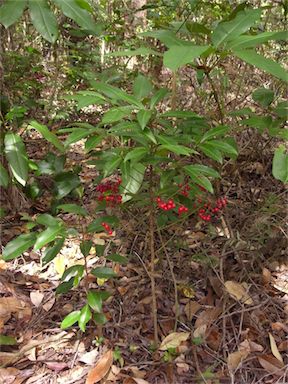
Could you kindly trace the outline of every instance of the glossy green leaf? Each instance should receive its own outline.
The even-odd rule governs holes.
[[[141,109],[137,114],[137,119],[140,126],[143,131],[144,129],[148,123],[152,116],[153,112],[149,110]]]
[[[56,240],[54,245],[51,247],[47,247],[44,252],[43,255],[42,262],[43,266],[44,266],[50,262],[58,255],[64,244],[65,239],[63,238],[59,238],[61,239]]]
[[[13,337],[4,335],[0,335],[0,345],[15,345],[17,344],[17,340]]]
[[[165,144],[159,146],[159,150],[164,149],[165,149],[178,155],[181,155],[188,156],[192,153],[196,153],[195,152],[193,149],[180,145]]]
[[[72,213],[83,216],[87,216],[88,214],[88,213],[85,208],[76,204],[62,204],[57,206],[57,209],[59,209],[66,213]]]
[[[29,7],[30,15],[33,25],[43,38],[51,43],[53,43],[57,40],[58,36],[58,30],[57,21],[54,14],[50,9],[46,1],[44,0],[29,0]]]
[[[282,145],[276,149],[274,155],[272,165],[272,173],[274,177],[278,180],[282,181],[283,183],[287,183],[288,181],[288,155],[284,146],[285,145]]]
[[[84,332],[85,332],[87,323],[89,322],[92,317],[92,314],[88,305],[87,303],[82,309],[81,308],[80,315],[78,321],[79,328]]]
[[[118,107],[112,108],[106,112],[103,116],[102,121],[103,124],[107,124],[111,123],[116,122],[123,119],[125,117],[129,116],[131,113],[133,108],[130,107],[132,106],[126,106],[124,107]]]
[[[148,151],[147,148],[143,147],[136,147],[128,152],[124,159],[124,163],[125,162],[129,160],[131,161],[135,161],[137,162],[147,155]]]
[[[2,164],[1,162],[0,164],[0,186],[5,187],[3,188],[7,188],[9,183],[9,176],[7,171]]]
[[[15,238],[7,244],[3,251],[2,255],[4,260],[6,261],[11,260],[19,256],[24,252],[34,245],[36,238],[36,237],[35,233],[29,233],[27,234],[23,234]]]
[[[57,175],[56,175],[54,179],[55,181],[56,192],[56,196],[59,200],[69,194],[69,193],[80,185],[80,181],[79,176],[75,174],[72,172],[64,172]]]
[[[61,323],[61,329],[65,329],[68,328],[77,322],[79,322],[78,321],[80,317],[80,310],[76,310],[78,311],[74,311],[67,315]]]
[[[55,238],[61,233],[63,233],[63,227],[60,225],[57,226],[49,227],[42,232],[38,235],[35,243],[34,248],[35,251],[40,249],[45,245],[56,239]]]
[[[128,259],[125,257],[118,254],[112,254],[107,256],[106,255],[106,259],[108,259],[108,260],[122,264],[126,264],[128,263]]]
[[[253,92],[252,95],[253,100],[259,103],[261,106],[266,107],[270,105],[273,102],[274,98],[274,93],[272,90],[265,88],[259,88]]]
[[[150,94],[153,88],[153,86],[151,82],[147,77],[140,74],[135,78],[135,80],[133,86],[133,92],[136,98],[140,100],[141,100],[146,97]]]
[[[4,25],[5,28],[7,28],[16,22],[22,15],[27,4],[27,0],[9,0],[4,2],[4,3],[0,8],[0,23]]]
[[[65,152],[65,149],[63,145],[56,135],[54,133],[50,132],[47,126],[41,124],[35,121],[31,121],[29,125],[30,129],[31,127],[37,130],[47,141],[51,143],[61,152]]]
[[[70,291],[73,287],[74,280],[72,277],[69,281],[61,283],[56,289],[56,294],[64,294]]]
[[[235,18],[230,21],[224,22],[219,23],[213,32],[212,37],[212,42],[215,47],[217,47],[225,42],[230,41],[247,31],[260,19],[262,11],[261,9],[245,9],[237,14]]]
[[[118,276],[117,275],[113,270],[112,268],[106,267],[98,267],[94,269],[91,272],[95,277],[100,278],[108,279],[114,277]]]
[[[64,144],[65,148],[69,147],[70,145],[79,141],[89,136],[92,132],[93,131],[83,128],[74,128],[72,132],[70,133],[66,139]]]
[[[287,32],[285,31],[280,31],[278,32],[265,32],[255,35],[243,35],[233,39],[233,40],[227,43],[227,48],[232,49],[242,49],[253,48],[259,45],[267,42],[271,40],[287,40]]]
[[[5,152],[6,157],[10,168],[12,173],[15,178],[21,185],[25,186],[28,178],[28,159],[25,146],[20,136],[16,134],[12,133],[7,133],[4,138]]]
[[[79,277],[81,278],[83,276],[84,270],[84,266],[79,264],[78,265],[74,265],[66,269],[63,274],[61,278],[61,279],[63,282],[67,282],[71,280],[72,278]]]
[[[93,243],[91,240],[85,240],[85,241],[83,240],[80,244],[80,249],[83,255],[86,257],[88,256],[92,247]]]
[[[82,28],[86,30],[92,31],[96,31],[96,25],[93,20],[90,13],[87,10],[80,7],[76,0],[53,0],[54,3],[60,7],[65,16],[73,20]]]
[[[288,82],[288,77],[287,72],[281,65],[269,58],[267,58],[259,54],[252,50],[233,50],[234,54],[239,58],[247,63],[260,69],[286,82]]]
[[[158,30],[147,31],[139,34],[140,36],[149,37],[155,38],[159,40],[163,43],[168,47],[180,45],[179,46],[191,45],[191,43],[180,39],[176,36],[176,32],[174,32],[170,30],[162,30],[158,29]]]
[[[133,163],[126,174],[124,175],[123,176],[123,190],[122,201],[125,202],[129,200],[138,192],[141,187],[143,181],[146,168],[143,164],[139,163]]]
[[[93,291],[89,290],[87,296],[87,300],[89,305],[95,312],[100,313],[102,312],[102,304],[103,300],[101,295],[100,292],[96,291]]]
[[[61,221],[58,219],[49,214],[45,213],[43,214],[39,214],[36,219],[36,221],[37,223],[42,225],[46,227],[58,226]]]
[[[205,45],[203,46],[198,46],[185,46],[184,47],[178,46],[173,46],[167,51],[164,54],[163,64],[167,67],[173,71],[177,71],[181,67],[189,63],[193,62],[193,60],[201,56],[209,47]]]

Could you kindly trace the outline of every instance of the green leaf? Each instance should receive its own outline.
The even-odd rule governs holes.
[[[53,2],[57,4],[61,9],[65,16],[75,21],[81,28],[86,29],[84,30],[96,31],[96,25],[93,20],[89,12],[78,5],[76,0],[53,0]]]
[[[81,8],[85,9],[91,13],[93,12],[93,8],[91,6],[86,0],[76,0],[76,2]]]
[[[195,165],[190,165],[183,167],[187,170],[192,171],[196,174],[199,175],[203,174],[210,177],[216,178],[220,178],[220,174],[217,171],[210,167],[204,165],[198,164],[193,164]]]
[[[282,181],[283,183],[287,183],[288,181],[288,155],[284,152],[286,151],[284,145],[280,145],[275,151],[273,159],[272,168],[272,173],[274,177],[278,180]]]
[[[245,119],[243,119],[240,123],[241,125],[245,125],[258,129],[260,133],[264,132],[265,129],[269,129],[271,126],[273,121],[271,116],[252,116],[252,117]]]
[[[96,219],[91,223],[88,225],[87,229],[88,233],[94,232],[103,231],[103,227],[100,223],[105,222],[109,224],[110,225],[116,225],[119,223],[119,219],[115,216],[101,216]]]
[[[223,158],[221,152],[210,143],[209,142],[205,142],[205,143],[199,145],[200,150],[207,156],[212,159],[222,164],[223,160]]]
[[[143,147],[136,147],[128,152],[124,159],[124,163],[125,162],[129,160],[138,162],[139,161],[144,157],[146,156],[148,152],[147,148]]]
[[[104,267],[98,267],[94,269],[91,272],[95,277],[100,278],[108,279],[114,277],[118,276],[117,275],[113,270],[112,268]]]
[[[200,33],[208,35],[211,33],[211,30],[206,27],[205,25],[195,22],[186,22],[186,24],[185,24],[187,29],[191,34],[196,33],[196,34]]]
[[[91,81],[92,86],[98,91],[103,93],[108,97],[112,99],[120,100],[136,106],[141,109],[144,108],[143,104],[137,100],[134,96],[128,94],[122,90],[118,88],[112,86],[105,83]]]
[[[148,78],[140,74],[135,78],[135,80],[133,86],[133,92],[136,98],[140,100],[141,100],[149,95],[153,88],[152,84]]]
[[[97,324],[102,325],[104,325],[107,321],[107,320],[106,316],[102,313],[94,313],[93,316],[93,318]]]
[[[60,225],[56,225],[58,226],[49,227],[42,232],[38,235],[34,246],[34,251],[41,249],[43,246],[49,243],[55,239],[60,233],[63,233],[63,227]]]
[[[121,120],[125,117],[129,116],[131,113],[133,109],[131,106],[126,106],[122,107],[118,107],[112,108],[103,115],[102,122],[103,124],[107,124],[115,122]]]
[[[83,207],[76,204],[62,204],[57,206],[57,209],[61,209],[63,211],[68,213],[72,213],[77,214],[83,216],[87,216],[88,214],[88,212]]]
[[[277,32],[265,32],[255,35],[243,35],[238,37],[227,43],[227,48],[232,49],[242,49],[253,48],[260,44],[266,43],[267,42],[271,40],[287,40],[287,32],[285,31],[279,32],[281,31]]]
[[[220,23],[213,32],[212,37],[212,42],[215,47],[217,47],[222,44],[235,38],[237,38],[242,34],[248,30],[260,19],[262,11],[261,9],[247,9],[238,13],[235,18],[230,21]]]
[[[104,177],[106,177],[112,174],[114,170],[118,168],[122,161],[122,157],[118,156],[114,156],[114,158],[107,161],[104,166],[103,169],[104,173]]]
[[[187,156],[191,154],[191,153],[195,153],[195,151],[193,149],[180,145],[164,144],[159,146],[159,150],[163,149],[167,149],[169,151],[174,153],[178,155],[183,155]]]
[[[61,323],[61,329],[65,329],[68,328],[77,322],[79,322],[78,321],[80,317],[80,310],[76,310],[78,311],[74,311],[67,315]]]
[[[56,189],[56,198],[61,199],[70,193],[73,189],[77,188],[80,184],[80,180],[78,176],[72,172],[64,172],[55,176],[54,181],[55,179]]]
[[[29,125],[30,129],[31,127],[37,130],[47,141],[51,143],[61,152],[65,152],[65,149],[62,143],[61,142],[54,133],[50,132],[47,126],[41,124],[35,121],[31,121]]]
[[[123,190],[122,201],[125,202],[129,200],[133,197],[133,195],[137,193],[141,187],[143,181],[146,168],[143,164],[139,163],[133,163],[126,174],[123,174]]]
[[[229,129],[229,127],[224,125],[220,125],[218,126],[217,126],[204,133],[201,139],[200,143],[206,142],[205,141],[215,137],[225,135]]]
[[[75,94],[71,95],[68,95],[64,96],[65,101],[66,100],[75,100],[77,103],[77,110],[80,110],[85,107],[91,105],[98,104],[102,105],[106,101],[105,97],[94,91],[86,90],[84,91],[80,91]]]
[[[46,248],[43,254],[42,264],[44,266],[55,258],[58,254],[62,248],[65,240],[64,238],[60,238],[55,242],[54,246]]]
[[[122,50],[109,53],[107,56],[120,57],[126,56],[128,57],[132,57],[140,55],[142,56],[142,55],[146,56],[151,55],[161,56],[161,53],[146,47],[142,47],[132,50]]]
[[[102,136],[92,136],[87,139],[85,143],[85,151],[88,152],[89,152],[98,146],[102,141],[104,137],[104,135],[100,135]]]
[[[16,134],[12,133],[7,133],[4,138],[5,148],[5,154],[10,168],[14,177],[21,185],[25,186],[28,178],[28,160],[26,151],[25,146],[20,136]]]
[[[145,32],[139,34],[139,36],[150,37],[158,39],[168,47],[174,46],[176,45],[183,46],[191,44],[191,43],[180,39],[177,37],[175,32],[168,30],[154,30]]]
[[[87,303],[82,309],[81,308],[80,315],[78,321],[79,328],[84,332],[85,332],[86,328],[86,324],[89,322],[92,317],[92,314],[88,305]]]
[[[53,13],[50,9],[46,1],[44,0],[29,0],[29,6],[30,16],[33,24],[36,29],[41,35],[43,38],[51,43],[53,43],[57,40],[58,36],[58,32],[57,21]]]
[[[72,277],[69,281],[61,283],[56,289],[56,294],[61,294],[69,292],[69,290],[73,288],[74,279]]]
[[[137,113],[137,119],[140,126],[143,131],[144,129],[148,123],[153,113],[152,111],[143,109]]]
[[[87,300],[89,305],[95,312],[100,313],[102,312],[102,304],[103,300],[101,295],[100,292],[94,291],[89,290],[87,296]]]
[[[60,222],[59,219],[56,218],[49,214],[45,214],[47,213],[43,214],[39,214],[36,219],[36,222],[39,224],[43,225],[47,227],[58,226]]]
[[[288,117],[288,101],[282,101],[284,102],[279,102],[275,108],[275,112],[279,117],[287,119]]]
[[[274,98],[274,93],[272,90],[265,88],[259,88],[253,92],[252,97],[254,101],[258,102],[261,106],[266,107],[268,106],[273,102]]]
[[[8,0],[1,6],[0,11],[0,23],[4,25],[5,28],[7,28],[16,22],[22,15],[25,8],[27,4],[27,0]]]
[[[81,140],[81,139],[85,138],[91,134],[92,132],[91,130],[83,128],[74,128],[72,132],[72,133],[69,134],[65,141],[64,146],[66,148],[70,145]]]
[[[17,340],[13,337],[4,335],[0,335],[0,345],[15,345],[17,344]]]
[[[23,234],[14,239],[7,244],[3,251],[2,255],[4,260],[6,261],[11,260],[19,256],[24,252],[34,245],[36,238],[36,237],[35,233],[30,233],[28,234]]]
[[[199,118],[201,117],[194,112],[190,111],[180,111],[174,110],[176,111],[171,110],[171,111],[166,112],[161,115],[163,117],[175,117],[180,119],[195,118],[195,117]]]
[[[196,46],[189,46],[191,47],[183,46],[185,47],[177,46],[173,46],[167,51],[164,54],[163,64],[167,67],[173,71],[177,71],[180,67],[192,62],[194,59],[199,57],[210,47],[208,46],[198,46],[194,45]]]
[[[92,247],[93,243],[91,240],[83,240],[80,244],[80,249],[83,255],[86,257],[88,256]]]
[[[234,146],[230,145],[230,144],[223,140],[221,141],[216,140],[213,140],[209,141],[209,143],[216,148],[225,153],[235,155],[237,156],[238,155],[238,151],[236,150]]]
[[[153,109],[159,102],[165,98],[165,97],[169,92],[170,91],[166,88],[160,88],[152,97],[150,103],[150,108]]]
[[[84,266],[82,265],[74,265],[66,269],[61,278],[62,281],[64,282],[68,282],[73,278],[77,277],[81,278],[83,276],[84,270]]]
[[[0,164],[0,186],[5,187],[3,188],[7,188],[9,183],[9,176],[7,171],[2,164],[1,162]]]
[[[288,77],[287,73],[283,67],[279,64],[271,59],[265,57],[259,54],[252,50],[233,50],[234,53],[237,57],[251,65],[256,67],[286,82],[288,82]]]
[[[125,257],[118,254],[112,254],[107,256],[106,255],[106,259],[108,259],[108,260],[122,264],[126,264],[128,263],[128,259]]]

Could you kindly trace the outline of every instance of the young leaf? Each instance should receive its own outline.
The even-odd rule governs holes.
[[[71,326],[77,322],[79,322],[78,321],[80,317],[80,310],[76,310],[78,311],[74,311],[67,315],[61,323],[61,329],[65,329]]]
[[[16,22],[22,15],[25,8],[27,4],[27,0],[8,0],[10,1],[5,1],[5,2],[0,8],[0,23],[4,25],[5,28],[7,28]]]
[[[7,170],[6,170],[2,164],[1,162],[0,164],[0,186],[5,187],[3,188],[7,188],[7,187],[9,183],[9,178]]]
[[[274,93],[272,90],[265,88],[259,88],[253,92],[252,97],[254,101],[258,102],[261,106],[266,107],[267,107],[273,102],[274,98]]]
[[[285,154],[285,149],[284,145],[280,145],[275,151],[273,159],[272,168],[272,173],[274,177],[278,180],[280,180],[284,183],[288,183],[288,156],[286,152]]]
[[[136,78],[133,85],[133,92],[136,98],[140,100],[141,100],[149,95],[153,88],[152,84],[148,78],[140,74],[136,77]]]
[[[167,67],[173,71],[177,71],[180,67],[192,62],[195,58],[199,57],[210,47],[205,45],[206,46],[183,46],[185,47],[177,46],[173,46],[167,51],[164,54],[163,64]]]
[[[85,208],[76,204],[62,204],[57,206],[57,209],[61,209],[63,211],[68,213],[72,213],[83,216],[87,216],[88,214],[88,213]]]
[[[95,312],[100,313],[102,312],[102,302],[103,300],[101,295],[100,292],[94,291],[89,290],[87,296],[87,300],[89,305]]]
[[[29,9],[32,22],[37,31],[40,33],[43,38],[51,43],[53,43],[57,40],[58,36],[58,32],[57,21],[53,13],[50,9],[46,1],[44,0],[29,0]]]
[[[125,257],[118,254],[114,254],[106,256],[106,259],[122,264],[126,264],[128,263],[128,259]]]
[[[245,32],[250,29],[250,27],[254,25],[256,21],[260,19],[262,11],[261,9],[247,9],[238,13],[235,18],[230,21],[220,23],[213,32],[212,37],[212,42],[215,47],[217,47],[222,44],[228,41],[232,40]]]
[[[89,322],[92,317],[92,315],[89,307],[87,304],[81,309],[80,314],[78,321],[79,327],[84,333],[86,329],[86,324]]]
[[[283,67],[281,65],[269,58],[267,58],[259,54],[252,50],[233,50],[234,53],[237,57],[251,65],[256,67],[266,72],[271,74],[276,77],[284,81],[284,82],[288,82],[288,77],[287,73]]]
[[[92,274],[98,278],[101,278],[108,279],[112,277],[116,277],[117,275],[111,268],[107,267],[97,267],[91,271]]]
[[[137,114],[137,119],[140,126],[143,131],[149,121],[152,115],[152,111],[148,110],[143,110],[142,108]]]
[[[47,126],[41,124],[35,121],[31,121],[29,125],[31,127],[37,130],[45,139],[51,143],[61,152],[65,152],[65,149],[62,143],[61,142],[54,133],[50,132]]]
[[[44,266],[55,258],[58,254],[62,248],[65,240],[64,238],[61,238],[56,241],[55,242],[54,246],[46,248],[43,254],[42,265]]]
[[[20,136],[16,134],[12,133],[7,133],[4,138],[5,150],[5,154],[10,168],[14,177],[21,185],[25,186],[28,178],[28,160],[26,151],[25,146]]]
[[[24,252],[34,245],[36,238],[36,237],[35,233],[30,233],[28,234],[23,234],[15,238],[7,244],[4,250],[2,255],[4,260],[6,261],[11,260],[19,256]]]
[[[57,226],[49,227],[38,235],[35,243],[34,248],[35,251],[40,249],[45,245],[56,239],[55,238],[61,233],[63,233],[63,228],[60,224]]]

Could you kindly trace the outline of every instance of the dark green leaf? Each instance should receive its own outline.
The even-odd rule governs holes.
[[[110,175],[118,168],[122,161],[122,157],[118,156],[114,156],[114,157],[106,162],[103,168],[104,173],[104,177],[106,177]]]
[[[73,278],[77,277],[81,278],[83,276],[84,270],[84,266],[82,265],[74,265],[66,269],[61,278],[61,279],[63,282],[67,282],[71,280]]]
[[[46,1],[44,0],[29,0],[29,9],[32,22],[37,31],[41,34],[42,37],[51,43],[53,43],[57,40],[58,36],[58,32],[57,21],[53,13],[50,9]]]
[[[274,99],[274,93],[272,90],[265,88],[259,88],[253,92],[252,96],[253,100],[257,102],[264,107],[266,107],[270,105],[273,101]]]
[[[7,28],[13,24],[21,17],[24,10],[27,4],[27,0],[8,0],[10,1],[5,1],[5,3],[1,6],[0,11],[0,23],[4,25],[5,28]]]
[[[94,149],[100,144],[101,144],[102,140],[103,140],[104,136],[91,136],[93,137],[88,138],[85,143],[85,151],[88,152]]]
[[[284,102],[279,102],[276,107],[274,111],[279,117],[287,119],[288,117],[288,101],[282,101]]]
[[[213,140],[209,141],[210,144],[221,151],[228,154],[232,154],[237,156],[238,155],[238,151],[236,150],[234,146],[233,146],[228,143],[223,139],[222,141],[218,140]]]
[[[112,261],[115,262],[122,264],[126,264],[128,263],[128,259],[125,257],[118,254],[112,254],[105,257],[107,258],[107,259]]]
[[[102,122],[103,124],[107,124],[111,123],[116,122],[123,119],[125,117],[129,116],[131,113],[133,109],[133,107],[129,106],[126,106],[122,107],[118,107],[112,108],[103,115]]]
[[[205,142],[205,143],[199,145],[199,149],[207,156],[216,161],[222,164],[223,160],[223,158],[221,152],[210,143],[209,142]]]
[[[136,147],[128,152],[124,159],[124,163],[125,162],[129,160],[138,162],[140,160],[147,155],[148,151],[147,148],[143,147]]]
[[[40,249],[45,245],[56,239],[55,238],[60,234],[63,234],[63,227],[60,225],[57,226],[49,227],[38,235],[35,243],[34,248],[35,251]]]
[[[58,226],[61,222],[62,221],[58,221],[60,220],[54,217],[49,214],[45,213],[46,214],[41,214],[37,216],[36,221],[37,223],[42,225],[46,227]]]
[[[81,308],[80,315],[78,321],[79,328],[84,332],[85,332],[86,328],[86,324],[89,322],[92,317],[92,315],[89,307],[87,303],[82,309]]]
[[[9,183],[9,178],[7,170],[6,170],[2,164],[1,162],[0,164],[0,186],[5,187],[3,188],[7,188],[7,187]]]
[[[129,200],[138,192],[141,187],[143,181],[146,168],[143,164],[139,163],[133,163],[126,173],[126,174],[123,175],[123,196],[122,201],[125,202]]]
[[[169,92],[170,91],[166,88],[160,88],[152,97],[150,103],[150,108],[153,109],[159,102],[165,98],[165,97]]]
[[[56,291],[57,294],[64,294],[68,292],[69,292],[70,289],[72,289],[74,280],[72,277],[69,281],[61,283],[57,288]]]
[[[94,243],[90,240],[85,240],[80,243],[80,249],[83,255],[86,257],[88,256],[93,244]]]
[[[35,233],[31,233],[27,234],[23,234],[14,239],[8,243],[4,249],[2,256],[5,261],[11,260],[19,256],[24,252],[34,245],[36,238],[36,237]]]
[[[91,272],[95,277],[100,278],[108,279],[112,277],[116,277],[117,275],[113,270],[112,268],[104,267],[98,267],[94,269]]]
[[[140,100],[141,100],[149,95],[153,88],[152,84],[148,78],[140,74],[136,77],[136,78],[133,85],[133,92],[136,98]]]
[[[175,117],[181,119],[197,118],[200,118],[200,116],[195,113],[191,111],[175,111],[171,110],[171,111],[166,112],[161,115],[163,117]]]
[[[76,204],[62,204],[57,206],[57,209],[61,209],[63,211],[68,213],[72,213],[77,214],[83,216],[87,216],[88,214],[88,213],[85,208]]]
[[[71,326],[77,322],[79,322],[78,321],[80,317],[80,310],[76,310],[78,311],[74,311],[67,315],[61,323],[61,329],[65,329]]]
[[[271,40],[287,40],[287,34],[286,30],[281,32],[265,32],[255,35],[243,35],[236,38],[229,42],[228,41],[227,47],[231,49],[240,49],[253,48],[260,44],[266,43],[267,42]]]
[[[10,168],[14,177],[21,185],[25,186],[28,178],[28,160],[26,151],[25,146],[20,136],[16,134],[12,133],[7,133],[4,138],[5,150],[5,154]]]
[[[104,325],[107,321],[107,320],[106,316],[102,313],[94,313],[93,316],[93,318],[97,324],[102,325]]]
[[[225,135],[229,129],[229,127],[228,126],[220,125],[218,126],[217,126],[204,133],[202,137],[200,142],[202,143],[205,142],[205,141],[215,137]]]
[[[47,141],[51,143],[61,152],[65,152],[65,149],[62,143],[61,142],[54,133],[50,132],[47,126],[41,124],[35,121],[31,121],[29,126],[37,130]]]
[[[43,254],[42,264],[44,266],[55,258],[58,254],[62,248],[65,240],[64,238],[60,238],[55,242],[54,246],[46,248]]]
[[[101,295],[100,292],[90,290],[89,292],[88,290],[87,300],[89,305],[95,312],[100,313],[102,312],[102,302],[103,300]]]
[[[76,188],[80,185],[80,181],[79,177],[75,174],[71,172],[64,172],[55,176],[56,190],[56,198],[61,199],[67,195],[74,189]]]

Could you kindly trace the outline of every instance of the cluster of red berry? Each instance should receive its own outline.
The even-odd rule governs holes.
[[[159,208],[165,211],[171,210],[175,208],[176,208],[176,206],[175,202],[171,199],[166,202],[159,197],[157,197],[156,200],[157,204]],[[188,212],[188,208],[186,206],[182,205],[178,208],[178,214],[180,215],[183,213]]]
[[[119,195],[119,187],[122,181],[120,177],[115,180],[110,180],[103,182],[96,187],[96,191],[100,193],[97,199],[99,201],[105,201],[112,206],[123,203],[122,202],[122,197],[120,193]]]
[[[113,232],[110,226],[108,226],[110,225],[104,222],[101,223],[101,224],[110,236],[114,233]]]
[[[188,183],[183,184],[185,185],[181,184],[177,185],[179,186],[180,190],[179,189],[180,194],[186,197],[188,197],[189,193],[189,192],[191,189],[191,188]]]
[[[214,216],[224,208],[227,204],[227,198],[225,197],[221,198],[218,198],[216,201],[216,205],[213,206],[211,203],[208,203],[204,204],[203,208],[199,209],[198,214],[199,217],[203,220],[208,222],[211,221],[212,217]]]

